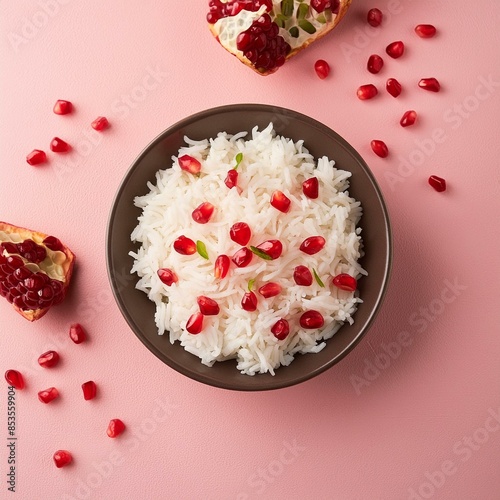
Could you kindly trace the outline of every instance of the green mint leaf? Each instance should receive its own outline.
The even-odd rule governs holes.
[[[198,252],[200,256],[207,260],[209,259],[205,244],[202,241],[198,240],[197,239],[196,246],[197,252]]]

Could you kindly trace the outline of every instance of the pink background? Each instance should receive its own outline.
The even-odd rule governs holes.
[[[165,498],[256,499],[500,499],[500,364],[498,252],[500,68],[499,3],[493,2],[356,1],[340,26],[332,34],[292,60],[276,74],[263,79],[220,48],[205,26],[206,1],[81,2],[65,0],[3,1],[0,10],[1,219],[59,236],[78,255],[78,267],[68,300],[34,325],[15,313],[4,299],[0,301],[0,372],[16,367],[26,375],[27,389],[17,393],[17,497],[25,499],[161,499]],[[129,329],[112,298],[105,267],[105,233],[110,206],[121,179],[142,148],[167,127],[190,114],[213,106],[245,102],[269,103],[295,109],[327,124],[351,143],[369,163],[386,197],[394,232],[394,272],[383,308],[366,339],[343,361],[319,377],[298,386],[270,393],[236,393],[205,386],[179,375],[150,354]],[[34,148],[46,149],[56,134],[73,145],[75,151],[65,156],[50,155],[50,163],[36,170],[25,163],[25,155]],[[37,355],[53,347],[63,358],[59,367],[46,371],[37,365]],[[77,346],[68,339],[68,327],[78,321],[89,331],[90,341]],[[354,95],[358,85],[374,82],[382,92],[373,101],[361,102]],[[74,454],[74,465],[59,470],[52,464],[52,453],[60,447]],[[127,432],[114,441],[104,434],[110,418],[120,418],[127,424]],[[384,25],[374,30],[364,20],[367,10],[376,5],[387,15]],[[436,39],[422,40],[412,32],[417,23],[434,23],[440,31]],[[384,54],[385,45],[401,38],[408,48],[403,58],[394,61]],[[7,437],[7,386],[0,390],[0,441]],[[7,447],[0,446],[0,497],[7,497]],[[364,66],[371,53],[383,55],[386,64],[379,76],[369,74]],[[61,391],[60,399],[47,406],[37,400],[37,391],[54,385]],[[388,76],[400,79],[405,91],[396,101],[382,89]],[[418,89],[418,79],[432,76],[441,80],[442,90],[438,95]],[[91,378],[99,385],[99,398],[84,402],[79,385]],[[51,113],[56,98],[73,101],[76,112],[62,117]],[[403,130],[398,123],[402,113],[410,108],[419,112],[418,125]],[[387,141],[390,157],[380,160],[368,147],[373,138]],[[431,173],[447,178],[449,191],[437,194],[426,182]],[[333,67],[329,79],[317,79],[312,64],[322,57]],[[97,115],[106,115],[113,127],[99,135],[88,126]]]

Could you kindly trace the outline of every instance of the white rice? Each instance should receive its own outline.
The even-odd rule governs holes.
[[[220,133],[212,139],[197,142],[185,137],[186,146],[179,149],[178,157],[187,154],[201,161],[201,175],[195,176],[180,169],[177,157],[172,157],[172,166],[156,173],[156,186],[148,182],[149,194],[135,198],[135,205],[143,210],[131,239],[142,244],[139,250],[130,254],[135,260],[132,271],[140,277],[136,287],[145,292],[156,305],[155,321],[160,335],[168,330],[171,344],[178,340],[186,350],[199,357],[205,365],[212,366],[214,362],[235,358],[242,374],[271,373],[281,365],[289,365],[297,353],[317,353],[325,347],[325,343],[345,322],[353,323],[352,317],[360,300],[356,293],[342,291],[332,285],[331,277],[345,272],[357,278],[366,273],[357,262],[361,254],[361,229],[356,227],[362,213],[361,204],[348,195],[350,172],[336,169],[333,161],[323,156],[316,162],[302,143],[276,135],[271,124],[263,131],[253,128],[251,138],[245,139],[246,133],[231,135]],[[277,260],[264,260],[255,256],[248,267],[238,268],[232,262],[228,275],[220,280],[214,278],[214,261],[220,253],[231,256],[241,247],[229,238],[229,229],[236,222],[246,222],[253,232],[249,245],[257,245],[268,239],[279,239],[283,244],[283,253]],[[187,319],[199,310],[196,298],[202,294],[219,302],[219,315],[205,317],[203,331],[195,336],[185,330]],[[247,312],[239,305],[251,279],[255,290],[271,280],[282,284],[282,293],[266,300],[257,291],[258,307],[255,312]],[[209,261],[197,254],[186,256],[173,251],[173,241],[181,235],[205,242]],[[315,269],[326,286],[322,287],[314,280],[311,286],[298,286],[293,279],[293,270],[298,265],[306,265],[310,270]],[[300,314],[311,309],[319,311],[325,318],[324,328],[304,331],[299,324]],[[206,200],[217,207],[209,224],[197,224],[191,217],[192,211]],[[308,236],[322,235],[327,243],[319,253],[310,256],[300,251],[299,246]],[[271,193],[276,190],[283,191],[291,200],[291,209],[285,215],[270,205]],[[229,189],[224,183],[228,170],[234,167],[236,155],[241,152],[244,158],[238,168],[238,185],[243,190]],[[302,194],[302,181],[313,176],[319,179],[319,198],[313,201]],[[285,340],[277,340],[269,329],[282,317],[290,323],[290,333]],[[156,274],[159,268],[173,269],[180,279],[170,287],[162,283]]]

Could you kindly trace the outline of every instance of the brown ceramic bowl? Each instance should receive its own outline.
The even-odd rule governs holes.
[[[109,278],[118,306],[133,331],[150,351],[173,369],[200,382],[227,389],[250,391],[277,389],[293,385],[314,377],[339,361],[350,352],[367,332],[379,309],[387,287],[391,267],[392,253],[390,224],[382,194],[370,170],[359,154],[343,139],[332,130],[311,118],[290,110],[266,105],[243,104],[224,106],[207,110],[186,118],[170,127],[150,143],[133,163],[119,187],[110,215],[107,237],[107,262]],[[134,260],[127,254],[138,246],[132,243],[130,237],[141,211],[133,205],[134,197],[148,193],[147,181],[155,182],[155,172],[171,164],[171,156],[176,155],[185,135],[197,140],[213,137],[219,132],[235,133],[258,126],[263,129],[272,121],[277,132],[296,141],[301,139],[314,157],[325,155],[335,160],[337,167],[353,172],[349,193],[362,203],[364,214],[360,223],[365,253],[362,263],[369,275],[359,281],[359,291],[363,302],[355,313],[353,325],[344,325],[329,341],[321,353],[300,355],[288,366],[280,367],[274,376],[267,374],[249,376],[240,374],[233,359],[210,367],[203,365],[198,358],[184,350],[178,343],[170,344],[168,334],[158,336],[154,321],[155,306],[144,293],[135,289],[136,277],[129,274]]]

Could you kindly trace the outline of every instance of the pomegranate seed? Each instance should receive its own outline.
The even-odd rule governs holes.
[[[85,341],[86,339],[86,333],[82,326],[80,324],[76,323],[71,325],[70,328],[69,334],[71,339],[75,344],[79,344]]]
[[[310,5],[319,13],[323,12],[326,9],[330,9],[331,7],[332,2],[329,0],[311,0]]]
[[[238,172],[234,169],[232,169],[228,171],[227,176],[224,182],[226,186],[230,189],[236,186],[237,186],[238,174]]]
[[[59,397],[59,393],[57,389],[55,387],[51,387],[47,389],[39,392],[38,393],[38,399],[42,402],[46,404],[50,403],[50,402]]]
[[[280,340],[284,340],[289,334],[289,325],[288,321],[284,319],[280,319],[271,327],[271,331],[276,338],[276,339]]]
[[[374,54],[369,57],[367,64],[367,68],[370,73],[375,74],[379,73],[382,68],[384,64],[383,60],[379,55],[375,54]]]
[[[95,120],[91,122],[91,126],[94,130],[99,131],[106,130],[109,126],[109,122],[106,117],[98,116]]]
[[[201,169],[201,163],[196,159],[188,155],[184,155],[180,157],[179,156],[178,160],[180,168],[192,174],[198,174]]]
[[[59,354],[55,351],[51,350],[44,353],[39,356],[38,361],[39,365],[46,368],[50,368],[56,366],[58,363],[60,359]]]
[[[301,316],[299,320],[300,326],[305,329],[316,329],[322,327],[324,324],[324,319],[321,313],[315,310],[311,310],[304,312]]]
[[[402,56],[404,52],[405,46],[404,48],[404,43],[401,41],[397,41],[390,43],[386,48],[386,53],[391,57],[396,59]]]
[[[300,265],[295,267],[293,275],[294,280],[297,285],[306,286],[310,286],[313,281],[313,277],[310,271],[305,265]]]
[[[315,71],[317,75],[320,79],[324,79],[329,75],[330,71],[330,67],[328,63],[324,60],[320,59],[315,62],[314,67]]]
[[[170,269],[166,268],[162,268],[157,271],[157,274],[159,278],[165,285],[170,286],[174,283],[178,283],[178,278],[175,272]]]
[[[282,243],[278,240],[267,240],[260,244],[256,248],[267,255],[273,260],[279,258],[282,253],[283,248]]]
[[[47,160],[46,154],[45,152],[41,150],[36,149],[27,155],[26,160],[28,164],[33,166],[41,164],[46,162]]]
[[[203,325],[203,321],[204,315],[200,312],[196,312],[190,316],[186,324],[186,330],[191,334],[198,334],[202,331]]]
[[[251,261],[253,257],[253,253],[248,248],[244,247],[239,250],[233,255],[232,260],[238,268],[239,267],[246,267]]]
[[[69,114],[72,110],[72,103],[68,101],[64,100],[57,100],[53,108],[53,112],[56,114],[61,115]]]
[[[215,208],[212,204],[208,202],[204,202],[197,207],[192,213],[192,217],[194,221],[200,224],[205,224],[209,221],[213,214]]]
[[[299,249],[306,254],[311,255],[315,254],[322,250],[326,243],[325,239],[321,236],[312,236],[305,239],[300,246]]]
[[[373,8],[368,11],[367,16],[367,21],[370,25],[374,27],[378,27],[381,23],[383,18],[383,14],[380,10],[376,8]]]
[[[197,302],[201,313],[206,316],[211,315],[215,315],[219,314],[220,310],[218,303],[214,300],[208,297],[204,296],[197,297]]]
[[[108,425],[107,431],[107,435],[111,438],[115,438],[124,432],[125,428],[125,424],[119,419],[111,419]]]
[[[419,81],[418,86],[423,89],[434,92],[439,92],[440,88],[440,84],[436,78],[424,78]]]
[[[277,190],[272,193],[271,200],[270,202],[272,206],[281,212],[284,213],[288,212],[290,208],[291,200],[281,191]]]
[[[97,387],[94,381],[88,381],[82,384],[82,388],[84,399],[85,400],[90,400],[94,399],[96,395]]]
[[[436,33],[436,29],[433,25],[427,24],[420,24],[415,27],[415,31],[418,36],[422,38],[429,38],[434,37]]]
[[[342,290],[352,292],[356,290],[357,286],[357,282],[356,278],[355,278],[350,275],[345,273],[341,273],[333,278],[333,285]]]
[[[439,177],[434,175],[433,175],[429,177],[428,181],[431,186],[438,192],[442,192],[446,190],[446,183],[445,179]]]
[[[371,143],[371,147],[374,153],[380,157],[382,158],[386,158],[388,156],[389,152],[387,146],[383,141],[379,140],[372,140]]]
[[[361,100],[365,100],[370,99],[374,97],[378,94],[378,91],[374,84],[368,84],[367,85],[363,85],[358,88],[357,91],[357,97]]]
[[[72,461],[72,457],[71,453],[65,450],[58,450],[53,454],[53,459],[57,468],[61,468],[71,463]]]
[[[315,176],[304,181],[302,185],[302,189],[305,196],[311,199],[317,199],[319,194],[319,182],[317,178]]]
[[[273,282],[269,282],[259,288],[258,291],[264,298],[269,298],[277,295],[281,293],[282,289],[281,285],[277,283]]]
[[[251,236],[251,232],[250,228],[247,223],[241,222],[237,222],[231,227],[229,233],[232,240],[240,245],[245,246],[250,240]]]
[[[51,151],[56,152],[66,152],[70,150],[70,147],[68,143],[67,143],[63,140],[57,137],[54,137],[50,143],[50,147]]]
[[[214,268],[214,272],[215,278],[219,279],[223,279],[227,274],[229,269],[230,264],[230,260],[228,256],[223,254],[223,255],[218,256],[215,262]]]
[[[258,301],[256,294],[254,292],[250,291],[251,292],[246,292],[243,296],[241,303],[242,308],[246,311],[252,312],[256,310]]]
[[[196,245],[194,241],[189,238],[185,236],[181,235],[174,242],[173,247],[174,245],[174,250],[180,254],[185,255],[191,255],[197,252]]]
[[[53,251],[63,251],[64,248],[61,242],[58,238],[52,236],[48,236],[43,240],[43,244],[48,248]]]
[[[416,122],[417,114],[414,110],[410,110],[405,112],[400,121],[400,125],[403,127],[407,127],[412,125]]]
[[[393,78],[389,78],[386,83],[386,91],[394,97],[398,97],[400,94],[402,90],[401,84],[395,79]]]
[[[19,371],[10,369],[12,370],[7,370],[5,373],[5,378],[8,384],[13,387],[19,390],[20,390],[24,389],[25,385],[24,379],[22,375]]]

